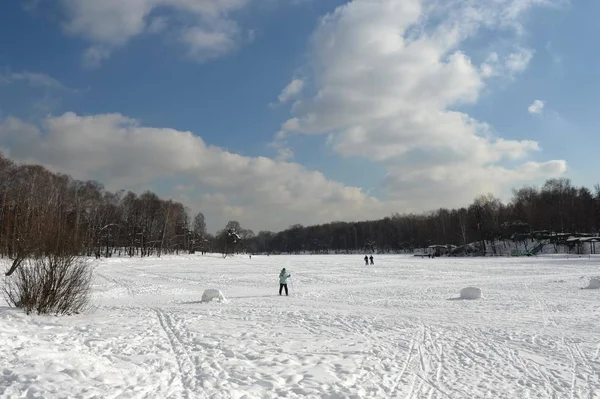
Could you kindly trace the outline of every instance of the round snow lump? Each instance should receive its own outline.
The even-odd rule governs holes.
[[[467,288],[463,288],[460,292],[460,298],[469,300],[480,299],[482,296],[482,291],[480,288],[476,287],[465,287]]]
[[[221,302],[225,301],[225,298],[221,291],[216,289],[209,289],[205,290],[202,296],[201,302],[210,302],[214,300],[221,301]]]
[[[584,288],[588,289],[600,289],[600,278],[596,277],[597,278],[590,278],[587,287]]]

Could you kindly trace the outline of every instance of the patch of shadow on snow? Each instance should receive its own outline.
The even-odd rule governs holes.
[[[199,300],[197,301],[191,301],[181,302],[177,302],[178,304],[185,305],[189,305],[202,304],[203,302]]]
[[[24,313],[21,309],[13,307],[5,306],[0,306],[0,316],[2,317],[6,317],[24,314]]]
[[[450,297],[452,298],[448,298],[445,300],[452,301],[467,301],[476,300],[478,299],[472,298],[468,298],[454,297]]]
[[[230,296],[224,301],[222,302],[227,302],[232,299],[252,299],[269,298],[273,298],[281,296],[277,294],[272,294],[270,295],[266,295],[244,296]],[[206,303],[208,303],[201,300],[196,300],[198,301],[193,301],[177,302],[178,304],[185,305],[192,305]],[[218,301],[216,302],[220,302],[222,301]]]

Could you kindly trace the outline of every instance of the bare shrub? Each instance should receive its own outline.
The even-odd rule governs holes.
[[[10,306],[21,308],[28,314],[34,312],[38,314],[75,314],[81,312],[88,304],[90,297],[92,274],[91,266],[82,259],[74,256],[48,255],[30,261],[21,265],[12,276],[6,278],[4,289],[5,298]]]

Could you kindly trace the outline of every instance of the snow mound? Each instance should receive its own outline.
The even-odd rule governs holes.
[[[589,278],[588,286],[584,287],[586,289],[600,289],[600,277]]]
[[[463,288],[460,292],[460,299],[473,300],[477,299],[481,299],[482,295],[482,291],[480,288],[476,287],[465,287],[467,288]]]
[[[201,302],[206,303],[215,300],[222,302],[224,302],[226,299],[221,291],[216,289],[208,289],[206,290],[205,290],[202,296]]]

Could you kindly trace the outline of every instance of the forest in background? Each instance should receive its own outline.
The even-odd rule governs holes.
[[[492,195],[480,195],[469,206],[456,209],[441,209],[419,214],[404,214],[399,212],[379,220],[348,222],[334,222],[311,226],[294,225],[280,232],[261,231],[257,233],[243,227],[236,221],[231,221],[213,236],[206,231],[205,216],[201,213],[194,215],[181,203],[162,199],[150,191],[138,195],[130,191],[108,192],[99,182],[74,180],[70,176],[52,172],[39,165],[17,165],[0,153],[0,255],[15,260],[51,254],[83,255],[100,257],[121,256],[159,256],[166,253],[220,252],[225,255],[236,253],[312,253],[405,252],[435,244],[463,245],[477,241],[512,240],[519,241],[534,237],[549,236],[556,233],[597,234],[600,230],[600,185],[592,189],[573,186],[569,179],[549,179],[540,187],[529,186],[514,190],[511,200],[505,203]]]

